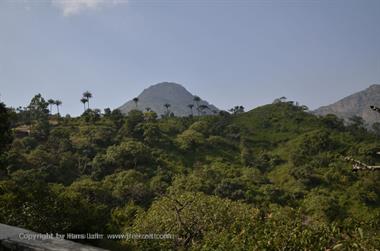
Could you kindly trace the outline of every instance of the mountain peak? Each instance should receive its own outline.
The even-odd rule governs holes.
[[[174,82],[161,82],[150,86],[144,90],[157,89],[163,88],[166,89],[183,89],[187,90],[182,85]]]
[[[146,96],[152,95],[159,96],[171,95],[187,93],[191,94],[190,92],[186,90],[186,88],[181,85],[177,83],[171,82],[163,82],[156,84],[152,85],[145,89],[143,91],[138,97],[139,98],[143,98]]]
[[[204,109],[201,114],[213,114],[214,111],[218,111],[220,110],[203,99],[197,104],[194,103],[194,95],[189,92],[186,88],[181,85],[177,83],[171,82],[162,82],[157,84],[149,86],[148,88],[144,89],[142,93],[138,96],[138,100],[137,104],[132,100],[125,103],[125,104],[118,108],[121,112],[125,114],[134,109],[143,110],[149,108],[154,111],[159,115],[164,115],[167,111],[164,105],[166,104],[170,104],[169,110],[174,113],[175,116],[188,116],[193,112],[194,115],[198,115],[197,106],[206,105],[209,109]],[[189,107],[190,103],[194,105],[193,111]]]
[[[152,85],[149,87],[147,88],[154,87],[170,87],[185,88],[182,85],[174,82],[162,82]]]

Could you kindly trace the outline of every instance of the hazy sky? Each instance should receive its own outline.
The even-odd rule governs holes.
[[[116,108],[137,95],[145,88],[158,82],[169,81],[180,83],[193,93],[224,109],[237,105],[242,105],[249,109],[270,102],[277,97],[284,96],[313,108],[331,103],[338,99],[376,83],[380,85],[380,0],[278,0],[134,0],[0,0],[0,99],[10,106],[26,106],[34,94],[41,93],[44,97],[63,100],[62,113],[79,114],[83,108],[79,100],[83,91],[89,90],[93,93],[92,106],[102,109],[106,107]]]

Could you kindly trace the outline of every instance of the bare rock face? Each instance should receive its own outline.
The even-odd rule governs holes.
[[[380,114],[371,110],[370,107],[372,105],[380,107],[380,85],[371,85],[370,87],[362,91],[353,94],[349,96],[344,98],[333,104],[327,106],[323,106],[313,111],[314,114],[321,115],[334,114],[339,117],[347,120],[351,117],[356,116],[360,116],[370,125],[376,122],[380,122]]]
[[[133,99],[125,103],[125,104],[118,108],[122,113],[127,114],[131,110],[136,109],[144,111],[148,108],[155,112],[159,115],[163,115],[167,112],[167,108],[163,105],[168,104],[170,105],[169,110],[171,112],[176,116],[186,116],[190,115],[192,111],[188,106],[191,104],[194,105],[193,110],[193,115],[208,115],[213,114],[219,111],[219,109],[213,105],[204,100],[199,101],[198,103],[193,100],[195,96],[188,91],[183,86],[176,83],[167,82],[163,82],[158,84],[150,86],[146,89],[137,97],[138,99],[137,106]],[[197,108],[199,106],[203,106],[202,111],[198,112]]]

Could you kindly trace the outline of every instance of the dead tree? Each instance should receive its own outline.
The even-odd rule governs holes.
[[[354,159],[351,157],[346,157],[345,160],[346,160],[353,163],[352,166],[352,171],[356,172],[359,171],[371,171],[380,170],[380,166],[374,166],[368,165],[364,163]],[[372,105],[370,107],[372,110],[377,112],[380,113],[380,108]],[[377,152],[377,154],[380,154],[380,152]]]
[[[368,165],[364,163],[354,159],[350,157],[346,157],[345,160],[352,162],[352,171],[356,172],[357,171],[362,171],[360,170],[369,171],[380,170],[380,166],[374,166]]]

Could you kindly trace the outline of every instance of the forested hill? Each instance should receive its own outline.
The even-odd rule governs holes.
[[[380,176],[378,172],[352,172],[350,164],[344,161],[343,156],[350,156],[370,164],[380,163],[378,135],[367,131],[360,120],[347,126],[335,116],[318,117],[306,112],[306,107],[287,102],[266,105],[247,112],[237,109],[233,114],[222,112],[214,116],[165,117],[158,120],[156,113],[131,110],[126,117],[117,110],[100,114],[91,110],[76,118],[61,118],[49,114],[43,98],[39,96],[32,101],[34,105],[23,111],[1,110],[1,141],[0,222],[41,232],[78,233],[148,233],[171,234],[174,239],[158,240],[144,240],[98,241],[91,244],[116,250],[167,250],[171,249],[214,250],[374,250],[380,246]],[[5,136],[13,135],[13,139]]]

